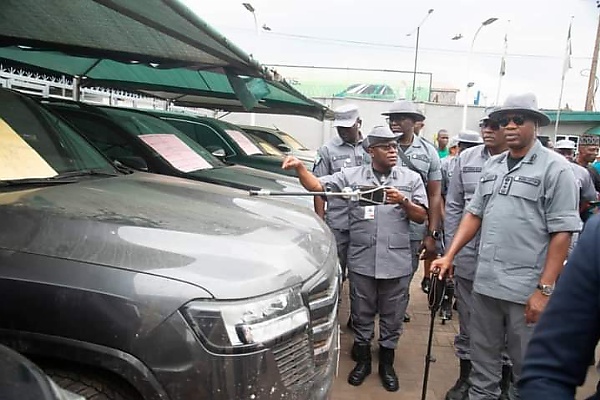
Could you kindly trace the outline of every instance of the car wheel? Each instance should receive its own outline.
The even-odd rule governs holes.
[[[83,372],[49,367],[43,369],[49,377],[50,376],[55,383],[62,388],[83,397],[87,400],[141,400],[140,396],[131,389],[120,383],[112,381],[109,377],[86,371]]]

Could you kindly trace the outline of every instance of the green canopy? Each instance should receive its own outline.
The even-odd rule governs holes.
[[[287,114],[309,116],[322,120],[328,109],[319,103],[307,98],[283,81],[269,81],[262,78],[245,78],[238,75],[207,71],[197,71],[182,67],[166,69],[135,63],[124,63],[111,60],[72,56],[57,52],[28,50],[15,47],[0,48],[0,63],[25,69],[73,77],[78,76],[84,77],[82,87],[104,87],[135,92],[171,101],[175,105],[216,109],[228,111],[251,111],[261,113]]]
[[[238,111],[303,115],[323,119],[328,108],[304,96],[284,81],[274,79],[273,75],[215,31],[186,7],[176,0],[145,0],[141,1],[121,0],[2,0],[0,23],[0,62],[6,65],[72,77],[81,77],[82,86],[98,86],[136,92],[172,101],[176,105]]]
[[[110,59],[126,62],[155,63],[167,68],[175,66],[185,66],[197,69],[226,68],[241,74],[263,76],[264,70],[259,64],[218,33],[185,6],[176,0],[2,0],[0,19],[0,46],[19,45],[59,51],[70,54]]]
[[[591,128],[586,131],[585,134],[588,135],[593,135],[600,136],[600,126],[596,126],[596,127]]]

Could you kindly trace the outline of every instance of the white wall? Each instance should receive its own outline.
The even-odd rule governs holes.
[[[291,134],[311,149],[316,149],[337,133],[332,127],[332,121],[320,121],[307,117],[264,114],[254,114],[255,121],[257,126],[276,126],[280,129]],[[430,139],[441,129],[447,129],[451,135],[456,135],[461,128],[462,122],[462,107],[454,105],[445,105],[433,103],[419,103],[418,105],[427,117],[422,135]],[[316,100],[334,109],[344,104],[355,104],[359,107],[363,124],[362,130],[365,135],[375,126],[385,124],[385,117],[380,114],[389,109],[391,102],[382,100],[373,100],[330,98]],[[483,115],[484,107],[469,107],[468,111],[467,126],[470,129],[478,130],[478,121]],[[231,113],[221,119],[234,123],[249,125],[252,117],[249,113]]]

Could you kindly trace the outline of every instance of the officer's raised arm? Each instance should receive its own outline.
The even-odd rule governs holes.
[[[293,156],[287,156],[284,160],[282,164],[282,169],[288,170],[295,169],[298,175],[299,180],[304,188],[310,191],[316,192],[320,192],[324,191],[323,186],[317,177],[316,177],[305,167],[304,163],[297,158]]]

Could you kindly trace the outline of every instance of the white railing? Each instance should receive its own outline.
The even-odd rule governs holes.
[[[3,87],[16,90],[27,94],[45,97],[69,99],[73,99],[73,80],[64,76],[57,76],[46,74],[33,72],[23,69],[5,66],[0,63],[0,87]],[[124,91],[98,87],[85,87],[80,89],[80,100],[87,103],[139,108],[162,109],[167,109],[168,103],[167,101]]]

